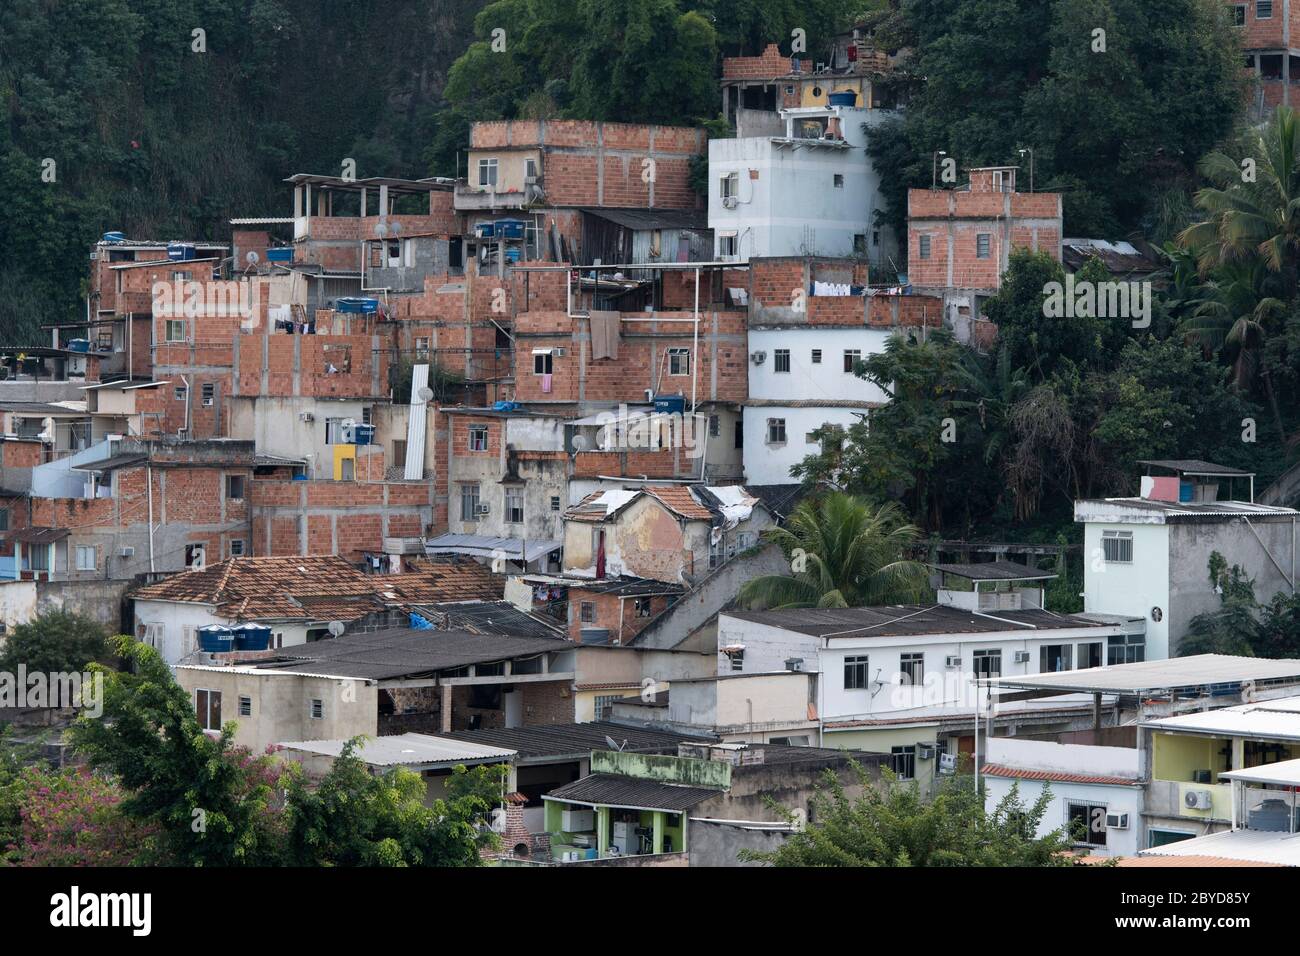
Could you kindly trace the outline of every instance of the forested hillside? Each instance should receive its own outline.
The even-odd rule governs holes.
[[[193,0],[6,0],[0,7],[0,189],[5,199],[0,221],[0,329],[6,342],[37,342],[39,322],[69,318],[78,308],[88,246],[106,229],[121,229],[134,237],[220,239],[231,216],[285,215],[289,195],[280,180],[296,171],[337,172],[344,157],[356,158],[358,175],[428,175],[424,148],[435,137],[442,93],[450,66],[468,43],[479,0]],[[54,183],[42,179],[51,159]]]

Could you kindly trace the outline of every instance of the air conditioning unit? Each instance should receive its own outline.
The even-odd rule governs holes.
[[[311,412],[300,412],[299,417],[300,421],[307,423],[314,422],[314,414]]]
[[[1206,810],[1210,809],[1212,805],[1212,795],[1210,791],[1202,790],[1189,790],[1184,795],[1184,806],[1189,809]]]
[[[490,504],[480,504],[475,507],[475,513],[479,515],[486,515],[490,514]]]
[[[1030,662],[1030,652],[1021,650],[1014,653],[1014,662],[1018,664],[1026,664]]]
[[[134,556],[135,552],[134,547],[126,546],[118,550],[118,557],[123,558],[130,558]]]
[[[722,199],[723,207],[729,209],[735,209],[738,205],[738,197],[734,196],[727,196]]]
[[[758,351],[751,353],[750,358],[755,365],[762,365],[765,361],[767,356],[765,351]]]
[[[956,668],[961,666],[962,662],[962,658],[958,655],[949,655],[945,657],[945,666],[949,668]]]
[[[958,761],[958,755],[945,753],[939,755],[939,772],[942,774],[952,774],[956,772]]]
[[[1106,816],[1106,825],[1107,829],[1125,830],[1129,828],[1129,817],[1127,813],[1113,812],[1115,813],[1108,812]]]
[[[935,752],[935,748],[927,744],[918,745],[916,754],[917,758],[924,761],[933,759]]]

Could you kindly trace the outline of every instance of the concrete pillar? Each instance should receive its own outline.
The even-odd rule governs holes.
[[[385,185],[379,185],[379,210],[378,215],[385,218],[389,213],[389,200],[388,187]]]
[[[596,807],[597,851],[597,858],[604,858],[608,852],[611,832],[610,821],[610,808],[606,806]]]
[[[363,218],[367,215],[368,199],[368,187],[362,187],[360,191],[359,202],[359,215]]]
[[[1231,770],[1238,770],[1244,768],[1244,738],[1237,737],[1231,740]]]
[[[444,684],[441,688],[440,725],[440,730],[445,733],[452,731],[452,685]]]
[[[303,185],[295,185],[293,193],[293,214],[295,218],[300,218],[303,214],[302,210],[303,206]]]
[[[327,215],[327,209],[328,191],[318,191],[317,200],[317,216],[324,217]]]
[[[653,853],[658,854],[663,852],[663,845],[665,814],[662,810],[653,812],[653,842],[652,849]]]

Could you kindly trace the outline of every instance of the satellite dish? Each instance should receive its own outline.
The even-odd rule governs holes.
[[[606,735],[605,739],[610,748],[621,753],[627,745],[628,742],[625,738],[621,746],[610,736]]]
[[[397,236],[401,231],[401,223],[398,221],[394,221],[389,224],[392,235]]]
[[[587,437],[581,434],[576,434],[572,437],[571,444],[573,451],[578,452],[584,451],[587,447],[588,443]]]
[[[253,265],[260,261],[260,255],[255,251],[250,251],[245,255],[245,260],[249,265]]]
[[[421,401],[426,402],[432,401],[434,397],[434,393],[432,389],[426,386],[423,386],[417,392],[417,396]]]
[[[388,232],[388,225],[382,221],[375,224],[374,230],[375,234],[381,238],[387,236]]]
[[[345,629],[345,624],[340,621],[333,621],[328,625],[328,629],[331,635],[335,637],[342,635]]]

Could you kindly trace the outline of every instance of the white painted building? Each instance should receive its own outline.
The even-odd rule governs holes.
[[[1276,592],[1292,593],[1297,575],[1297,510],[1217,497],[1222,484],[1235,480],[1242,492],[1250,473],[1198,461],[1154,461],[1141,463],[1178,473],[1168,479],[1144,477],[1139,497],[1077,501],[1074,521],[1084,524],[1084,612],[1142,617],[1146,622],[1146,659],[1156,660],[1178,655],[1178,645],[1196,615],[1218,609],[1221,603],[1210,582],[1208,563],[1216,550],[1230,566],[1237,563],[1255,582],[1256,599],[1267,602]]]
[[[1051,801],[1038,825],[1038,837],[1066,828],[1077,847],[1099,856],[1130,856],[1139,851],[1140,818],[1143,802],[1142,755],[1138,748],[1058,743],[1040,740],[994,737],[987,740],[981,778],[985,785],[986,808],[990,813],[1018,786],[1018,799],[1023,806],[1031,808],[1048,788]]]
[[[882,389],[852,373],[857,362],[883,351],[891,332],[879,328],[809,326],[800,328],[787,326],[749,328],[749,397],[743,416],[744,465],[746,481],[759,485],[790,483],[790,468],[822,449],[812,432],[829,424],[845,430],[871,409],[882,405],[889,399]]]
[[[818,672],[819,744],[894,753],[911,776],[924,781],[935,776],[938,753],[953,756],[974,750],[977,679],[997,675],[1025,675],[1105,666],[1111,644],[1131,641],[1141,625],[1103,616],[1067,615],[1041,609],[1042,591],[1032,583],[1055,577],[1004,561],[980,565],[936,565],[950,586],[939,589],[939,604],[927,605],[723,612],[718,618],[718,675],[796,669]],[[993,719],[996,726],[1025,733],[1052,732],[1093,722],[1093,699],[1068,696],[1001,706]]]
[[[880,124],[890,113],[847,106],[825,106],[781,110],[784,135],[709,140],[709,226],[714,232],[716,258],[745,260],[758,256],[816,255],[825,256],[862,256],[883,264],[889,255],[897,259],[896,241],[887,228],[873,224],[874,212],[884,209],[879,177],[865,151],[870,127]]]

